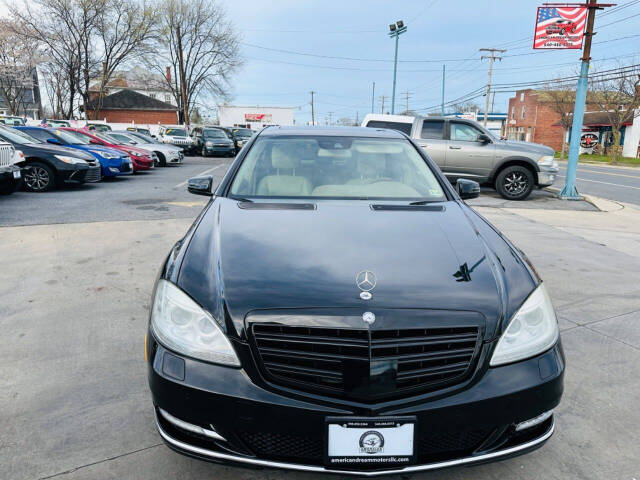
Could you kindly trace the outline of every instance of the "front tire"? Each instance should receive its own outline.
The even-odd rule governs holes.
[[[520,165],[514,165],[506,168],[501,171],[496,178],[495,188],[502,197],[508,200],[517,200],[515,201],[525,200],[530,194],[534,186],[534,177],[532,171],[525,167]]]
[[[56,178],[53,169],[49,166],[43,163],[38,162],[34,162],[27,165],[23,173],[23,183],[25,190],[38,193],[43,192],[50,191],[55,188]]]
[[[165,167],[167,166],[166,157],[160,152],[155,152],[158,158],[158,165],[161,167]]]

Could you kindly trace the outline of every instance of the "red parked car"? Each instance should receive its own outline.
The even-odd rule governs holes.
[[[153,168],[157,162],[157,158],[155,154],[139,147],[135,147],[121,143],[116,139],[109,136],[107,132],[88,131],[83,129],[68,127],[64,127],[60,129],[79,134],[81,134],[89,138],[90,143],[113,148],[127,153],[131,158],[133,165],[133,171],[146,170]]]
[[[564,35],[567,33],[574,33],[578,25],[571,21],[567,20],[559,20],[552,24],[547,26],[546,31],[547,35],[554,34],[559,34]]]

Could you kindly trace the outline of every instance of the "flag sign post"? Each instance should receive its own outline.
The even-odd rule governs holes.
[[[566,179],[565,185],[559,196],[564,199],[580,199],[575,184],[587,91],[588,87],[588,73],[591,47],[596,10],[611,6],[616,4],[598,4],[596,0],[588,0],[588,3],[546,3],[538,9],[533,49],[582,49],[584,36],[584,48],[581,60],[581,68],[577,86],[570,141]]]

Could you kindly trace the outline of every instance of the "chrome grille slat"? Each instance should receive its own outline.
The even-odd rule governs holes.
[[[8,166],[13,164],[13,159],[15,150],[13,146],[9,145],[0,145],[0,166]]]

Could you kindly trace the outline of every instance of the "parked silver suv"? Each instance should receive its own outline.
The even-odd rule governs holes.
[[[554,184],[559,167],[554,157],[554,150],[546,146],[533,143],[502,140],[476,122],[464,119],[444,117],[420,117],[396,115],[369,114],[365,117],[362,126],[376,128],[388,128],[398,130],[406,134],[422,147],[437,164],[450,181],[454,182],[459,178],[467,178],[495,188],[503,198],[514,200],[525,200],[535,187],[545,187]]]

